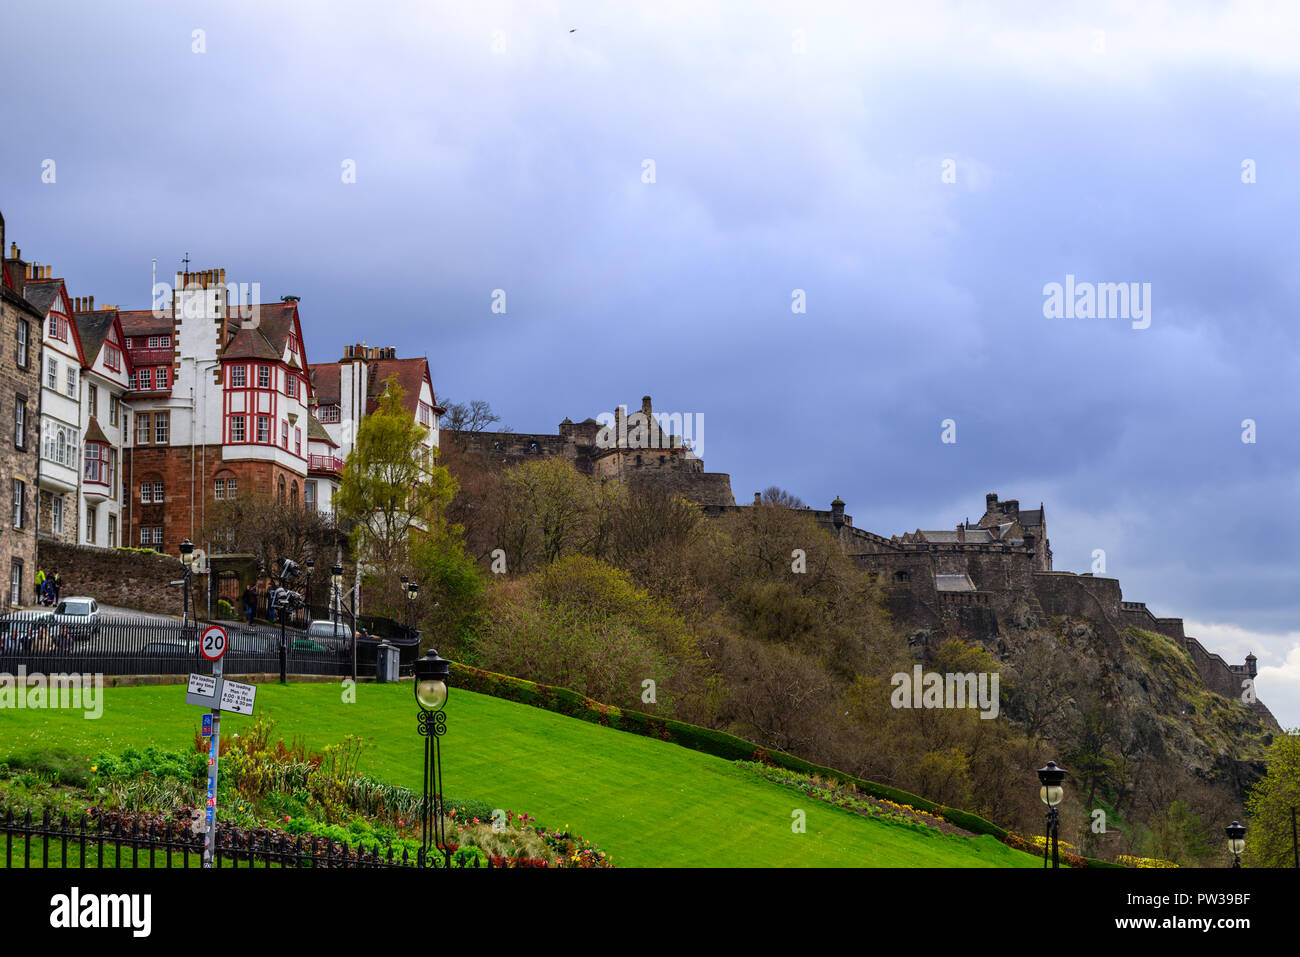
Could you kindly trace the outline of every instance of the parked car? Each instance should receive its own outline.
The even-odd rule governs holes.
[[[253,656],[265,656],[278,654],[278,639],[252,630],[243,631],[233,630],[227,626],[229,654]]]
[[[100,614],[96,599],[86,596],[75,596],[60,601],[48,617],[51,633],[56,643],[62,644],[98,637],[100,630]]]
[[[144,646],[140,654],[145,657],[194,657],[198,654],[197,641],[178,638],[153,639]]]
[[[50,616],[48,612],[15,612],[0,619],[0,653],[14,654],[31,652],[36,644],[44,639],[48,633]]]
[[[343,622],[337,623],[337,632],[335,623],[331,620],[313,620],[309,625],[306,634],[307,638],[329,649],[338,650],[349,648],[352,637],[352,631],[349,625]]]

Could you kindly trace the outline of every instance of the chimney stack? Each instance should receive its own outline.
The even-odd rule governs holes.
[[[960,544],[965,542],[965,523],[959,522],[957,529],[957,540]]]
[[[651,415],[651,397],[647,395],[642,397],[642,411],[647,417]]]
[[[88,302],[87,311],[94,311],[94,296],[88,297]]]
[[[761,505],[761,493],[755,491],[754,496],[754,505]]]

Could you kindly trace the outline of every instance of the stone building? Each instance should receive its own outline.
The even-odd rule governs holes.
[[[37,559],[36,505],[39,482],[39,458],[41,370],[40,345],[42,314],[23,294],[27,273],[18,248],[12,244],[9,258],[4,257],[5,223],[0,214],[0,436],[0,473],[7,510],[0,528],[0,560],[8,577],[7,602],[13,608],[33,601]]]
[[[639,410],[629,415],[623,405],[612,412],[576,423],[565,417],[555,433],[480,432],[448,431],[447,441],[460,451],[475,455],[491,468],[506,469],[536,456],[561,457],[571,462],[579,473],[604,480],[616,481],[633,488],[662,487],[707,507],[723,508],[735,505],[728,474],[705,472],[704,463],[691,444],[689,436],[673,430],[683,426],[683,417],[654,413],[650,396],[644,396]]]

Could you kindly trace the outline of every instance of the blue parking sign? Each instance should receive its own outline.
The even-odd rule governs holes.
[[[202,716],[202,722],[201,737],[211,737],[212,733],[212,717],[211,713],[207,713]]]

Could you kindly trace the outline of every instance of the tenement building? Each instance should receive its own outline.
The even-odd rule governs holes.
[[[7,506],[0,529],[0,560],[8,577],[7,602],[12,607],[33,601],[37,556],[36,505],[39,482],[39,462],[40,344],[42,312],[23,295],[27,271],[15,244],[7,257],[0,255],[0,475],[4,485],[0,489]],[[5,245],[5,222],[0,213],[0,254]]]
[[[207,521],[213,504],[247,491],[291,506],[301,503],[308,469],[308,413],[312,394],[296,298],[274,303],[232,303],[222,269],[178,273],[170,302],[152,310],[120,312],[119,319],[131,368],[127,398],[131,420],[123,476],[126,488],[124,521],[130,543],[174,554],[183,539],[195,540]]]

